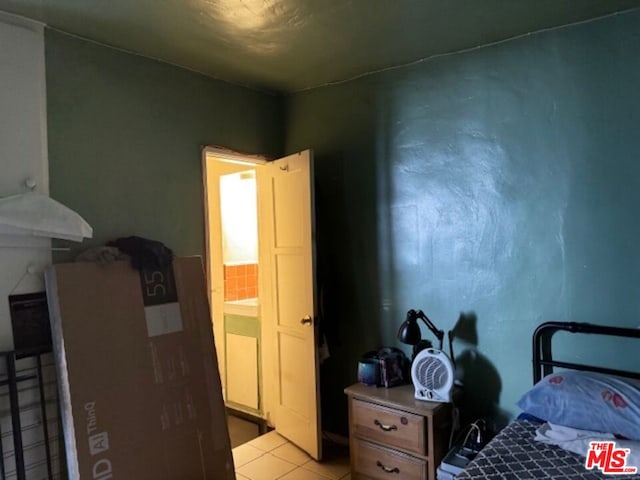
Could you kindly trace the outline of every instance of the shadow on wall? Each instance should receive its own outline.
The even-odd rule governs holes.
[[[491,419],[497,428],[503,427],[509,420],[508,414],[499,407],[502,382],[498,371],[485,355],[478,351],[477,315],[471,312],[461,314],[450,334],[452,339],[457,339],[463,341],[467,347],[459,354],[455,356],[456,370],[457,379],[461,381],[464,387],[464,394],[461,406],[461,424],[465,425],[479,418]]]
[[[365,192],[356,187],[357,194],[344,186],[355,185],[357,179],[367,185],[375,184],[375,180],[366,176],[374,174],[359,168],[349,174],[345,172],[345,164],[351,156],[342,153],[324,152],[316,156],[315,168],[316,260],[316,273],[318,296],[319,331],[322,349],[330,355],[320,364],[320,386],[322,427],[323,431],[348,436],[348,415],[347,398],[343,391],[345,387],[356,381],[357,371],[357,361],[362,353],[377,347],[382,342],[379,329],[374,327],[379,324],[377,308],[379,301],[370,292],[377,291],[378,263],[369,261],[378,249],[375,239],[376,223],[375,211],[358,214],[358,222],[354,222],[351,211],[344,206],[359,202],[375,204],[375,192]],[[356,233],[367,238],[366,246],[354,240]],[[350,182],[344,175],[359,175]]]

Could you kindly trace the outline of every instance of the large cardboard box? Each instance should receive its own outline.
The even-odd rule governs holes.
[[[176,258],[171,269],[142,272],[132,269],[126,261],[106,265],[80,263],[55,265],[46,272],[46,283],[59,385],[66,453],[70,479],[122,480],[167,479],[223,480],[235,478],[201,258]]]

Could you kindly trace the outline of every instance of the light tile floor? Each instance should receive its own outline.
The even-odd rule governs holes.
[[[343,449],[328,452],[327,458],[321,462],[316,462],[305,453],[274,431],[270,432],[232,449],[237,480],[350,480],[350,471],[348,453]]]

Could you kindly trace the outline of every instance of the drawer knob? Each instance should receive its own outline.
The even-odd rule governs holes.
[[[386,466],[379,461],[377,461],[376,465],[382,469],[384,471],[388,473],[395,473],[399,474],[401,472],[400,471],[397,466],[392,468]]]
[[[397,426],[395,425],[388,425],[382,424],[379,420],[375,419],[374,422],[374,424],[384,431],[390,431],[397,430]]]

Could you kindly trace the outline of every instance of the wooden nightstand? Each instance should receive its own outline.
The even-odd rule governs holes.
[[[414,399],[414,385],[404,385],[390,388],[370,387],[359,383],[347,387],[344,391],[348,397],[349,409],[349,432],[351,475],[352,479],[361,479],[436,480],[436,470],[443,457],[447,453],[452,421],[452,404],[448,403],[428,402]]]

